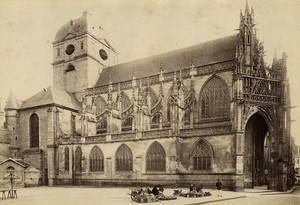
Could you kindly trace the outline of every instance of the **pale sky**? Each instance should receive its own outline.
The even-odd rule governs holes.
[[[10,90],[13,89],[18,99],[24,100],[52,84],[52,43],[58,29],[64,24],[72,19],[79,18],[85,10],[92,14],[103,28],[109,41],[119,52],[119,63],[189,46],[235,33],[239,25],[240,8],[244,11],[246,0],[155,0],[119,0],[87,0],[83,1],[67,0],[0,0],[0,25],[1,29],[0,36],[0,93],[1,103],[3,109]],[[249,6],[254,8],[257,32],[258,38],[264,42],[267,63],[271,64],[276,49],[277,57],[281,57],[283,51],[287,52],[288,58],[288,76],[290,80],[292,105],[298,106],[292,110],[292,135],[300,145],[300,97],[299,93],[300,85],[298,78],[300,66],[299,56],[300,52],[300,0],[248,0]]]

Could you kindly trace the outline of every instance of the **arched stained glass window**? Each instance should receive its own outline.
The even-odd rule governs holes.
[[[38,115],[34,113],[34,114],[31,115],[29,120],[30,134],[30,147],[33,148],[39,147],[39,119]]]
[[[122,131],[131,131],[132,129],[133,121],[133,117],[131,116],[129,117],[128,117],[122,121]]]
[[[126,172],[133,171],[133,157],[132,152],[128,146],[124,144],[118,148],[118,149],[116,153],[116,171],[122,172]]]
[[[218,77],[213,77],[207,81],[205,85],[204,85],[200,94],[200,105],[201,109],[200,116],[201,119],[227,117],[229,114],[229,94],[228,90],[227,85],[223,80]]]
[[[107,108],[107,105],[105,101],[102,97],[98,97],[96,101],[96,114],[97,116],[104,112]]]
[[[193,167],[194,170],[210,170],[211,166],[211,160],[212,154],[209,145],[203,140],[201,140],[197,142],[192,151]]]
[[[69,170],[69,148],[67,147],[65,147],[64,152],[64,170],[68,172]]]
[[[191,114],[190,110],[185,110],[183,120],[185,125],[190,124],[190,118]]]
[[[96,134],[108,133],[107,132],[107,119],[105,119],[97,123],[97,129]]]
[[[166,171],[166,156],[165,152],[163,148],[157,141],[153,142],[149,148],[147,153],[146,156],[146,171],[149,172],[162,172]]]
[[[127,94],[123,92],[122,95],[122,100],[121,107],[122,111],[126,110],[132,103],[129,98]]]
[[[161,114],[158,113],[154,115],[151,120],[151,129],[155,129],[159,128],[160,122]]]
[[[81,172],[82,170],[82,152],[81,147],[78,146],[76,149],[75,154],[75,171],[77,172]]]
[[[101,150],[98,146],[94,146],[92,150],[91,149],[90,158],[90,171],[93,172],[103,172],[104,170],[104,156]]]

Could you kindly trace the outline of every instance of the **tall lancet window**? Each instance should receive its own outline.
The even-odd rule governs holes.
[[[34,113],[34,114],[31,115],[29,120],[30,136],[30,148],[34,148],[39,147],[39,119],[38,115]]]
[[[165,172],[166,170],[166,155],[164,150],[162,146],[157,142],[153,142],[149,148],[149,149],[146,155],[146,171],[149,172]]]
[[[217,77],[213,77],[207,81],[204,85],[200,94],[200,118],[202,119],[217,118],[228,117],[229,113],[229,94],[228,90],[227,85],[221,78]]]
[[[211,166],[211,162],[212,154],[211,150],[208,144],[203,140],[199,140],[192,150],[192,154],[191,155],[193,162],[193,170],[210,170]]]
[[[64,169],[67,173],[69,170],[69,148],[67,147],[65,147],[64,152]]]
[[[90,171],[93,172],[103,172],[104,170],[104,156],[101,150],[98,146],[94,146],[92,150],[91,149],[90,158]]]
[[[121,172],[128,172],[133,170],[133,157],[132,152],[128,146],[124,144],[118,148],[118,149],[116,153],[116,171]]]
[[[82,170],[82,152],[81,147],[78,146],[76,149],[75,154],[75,171],[77,172],[81,172]]]

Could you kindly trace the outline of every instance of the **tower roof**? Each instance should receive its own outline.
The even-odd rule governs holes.
[[[54,41],[54,43],[62,41],[71,38],[86,34],[88,33],[99,40],[105,40],[105,35],[103,30],[101,26],[97,25],[93,20],[92,18],[92,14],[88,13],[89,12],[84,12],[82,16],[79,18],[72,20],[65,24],[60,28],[56,34]]]
[[[149,76],[158,74],[161,68],[166,72],[173,72],[182,69],[191,67],[192,60],[195,66],[201,66],[221,62],[227,61],[235,59],[236,51],[236,47],[239,41],[239,37],[236,33],[235,35],[228,36],[214,40],[192,46],[161,54],[156,55],[146,58],[115,65],[115,66],[104,68],[100,75],[95,87],[109,84],[110,74],[114,83],[130,80],[132,79],[132,73],[134,68],[136,78],[141,78]]]
[[[18,103],[13,90],[11,90],[6,104],[4,108],[5,110],[8,109],[18,109],[19,107]]]
[[[35,95],[24,101],[20,108],[21,109],[23,109],[35,107],[47,105],[55,105],[79,111],[81,108],[80,104],[78,103],[73,95],[66,92],[66,91],[53,87],[49,87],[40,92]]]

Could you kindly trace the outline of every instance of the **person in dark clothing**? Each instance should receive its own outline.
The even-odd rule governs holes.
[[[218,178],[217,180],[216,186],[217,190],[217,195],[218,197],[222,197],[221,193],[222,187],[222,183]]]
[[[204,185],[200,184],[196,187],[196,192],[199,192],[197,193],[202,192],[203,186]]]
[[[195,189],[194,185],[192,183],[190,186],[190,191],[194,191]]]
[[[152,194],[154,194],[156,196],[163,192],[164,190],[162,186],[163,185],[157,184],[159,185],[154,186],[152,190]]]

